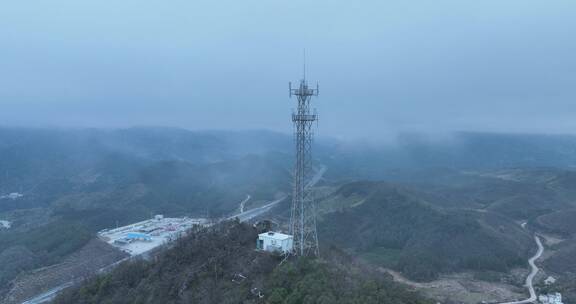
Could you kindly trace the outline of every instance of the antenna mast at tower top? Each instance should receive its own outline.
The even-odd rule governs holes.
[[[306,52],[304,48],[303,55],[303,78],[302,78],[305,82],[306,80]]]
[[[313,96],[318,96],[319,90],[318,85],[314,88],[310,88],[306,80],[306,62],[304,53],[303,77],[297,88],[292,88],[292,84],[289,82],[289,94],[291,98],[293,95],[297,97],[297,108],[292,115],[292,119],[294,126],[294,135],[296,150],[296,156],[294,168],[294,175],[290,225],[290,233],[293,237],[294,254],[301,256],[315,256],[319,255],[319,250],[316,223],[316,212],[313,198],[310,189],[312,165],[311,150],[313,138],[313,122],[317,121],[317,116],[316,112],[312,113],[310,107],[310,102]]]

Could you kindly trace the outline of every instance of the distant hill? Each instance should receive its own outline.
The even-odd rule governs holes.
[[[491,268],[504,269],[512,266],[519,257],[523,258],[530,247],[509,224],[513,220],[533,220],[542,215],[576,208],[576,171],[570,168],[576,164],[576,136],[563,136],[460,133],[439,140],[424,136],[402,135],[394,144],[378,145],[349,143],[319,137],[314,148],[314,163],[326,165],[328,170],[320,184],[329,187],[345,184],[335,195],[326,199],[321,207],[327,235],[335,235],[340,244],[384,264],[405,270],[420,278],[431,278],[441,272],[464,268]],[[0,263],[0,288],[18,273],[58,262],[81,247],[100,229],[142,220],[155,213],[177,216],[182,215],[219,217],[234,212],[249,193],[253,204],[290,193],[293,147],[292,136],[268,131],[192,131],[172,128],[88,129],[45,129],[0,127],[0,197],[16,191],[25,195],[17,199],[0,199],[0,219],[13,222],[11,230],[0,230]],[[452,235],[453,231],[459,231],[483,244],[490,241],[499,248],[487,261],[481,261],[471,252],[464,258],[457,257],[448,261],[459,248],[446,248],[435,243],[443,237],[453,237],[462,245],[473,247],[466,238]],[[415,266],[414,259],[436,258],[436,254],[447,263],[426,263],[426,267]],[[340,221],[348,223],[354,228],[342,233],[331,224]],[[377,182],[355,183],[360,180],[402,183],[410,187],[384,186]],[[511,244],[501,244],[506,239],[499,229],[510,232]],[[10,264],[14,256],[22,254],[22,263]],[[415,221],[412,227],[402,216]],[[512,246],[517,246],[515,254],[510,254]],[[420,252],[430,252],[429,256],[421,256]],[[352,231],[359,233],[357,238],[351,236]],[[282,205],[287,210],[288,199]],[[366,223],[356,227],[352,223]]]
[[[575,174],[571,169],[549,168],[517,168],[461,170],[441,168],[430,168],[419,170],[396,170],[394,175],[390,174],[387,181],[409,185],[414,189],[418,189],[420,196],[435,196],[435,199],[430,199],[434,204],[445,208],[462,208],[484,210],[489,210],[516,220],[527,220],[545,214],[559,210],[569,210],[576,207],[576,194],[572,191],[576,186],[576,179],[570,178]]]
[[[194,132],[178,129],[156,128],[138,128],[123,130],[0,128],[0,196],[13,192],[21,192],[24,196],[17,199],[0,199],[0,219],[13,222],[11,230],[0,230],[0,256],[8,257],[0,262],[0,289],[17,274],[31,269],[57,263],[87,243],[98,230],[139,221],[158,213],[173,216],[217,217],[235,212],[248,194],[252,196],[251,202],[270,200],[290,190],[289,157],[282,152],[284,142],[290,143],[289,137],[280,134],[264,131],[230,132]],[[12,259],[16,252],[24,257],[20,263],[3,263]]]
[[[249,194],[255,199],[272,199],[275,194],[289,190],[289,178],[290,158],[285,152],[291,140],[285,135],[264,131],[229,132],[217,131],[193,132],[179,129],[161,128],[137,128],[121,130],[72,129],[36,129],[0,128],[0,195],[20,191],[24,196],[16,200],[0,199],[0,213],[35,208],[45,208],[59,212],[69,213],[75,210],[100,212],[104,209],[113,210],[117,215],[113,221],[125,222],[123,213],[137,214],[127,220],[153,213],[190,214],[198,213],[218,215],[232,211],[237,203]]]
[[[566,169],[576,167],[576,136],[565,135],[517,134],[492,133],[457,132],[441,137],[428,136],[424,134],[401,134],[393,141],[386,144],[374,144],[337,142],[332,144],[328,150],[321,149],[324,156],[323,160],[331,169],[331,174],[339,178],[351,181],[368,179],[373,180],[406,178],[406,171],[416,171],[425,172],[430,169],[463,170],[493,170],[505,168],[533,168],[550,167]],[[411,175],[410,179],[418,179],[418,176]]]
[[[564,242],[557,248],[558,252],[551,257],[545,260],[544,266],[551,271],[557,273],[564,273],[568,272],[576,275],[576,259],[574,258],[576,255],[576,239],[571,239]]]
[[[562,292],[565,303],[573,303],[576,299],[576,238],[571,238],[555,246],[554,250],[554,254],[543,261],[543,266],[545,270],[557,279],[557,283],[550,287],[553,290]]]
[[[440,273],[467,270],[485,270],[506,271],[514,267],[523,266],[527,258],[534,248],[530,235],[510,220],[490,211],[483,212],[460,209],[447,209],[432,201],[435,197],[424,195],[408,188],[385,183],[371,182],[359,182],[344,185],[330,197],[328,203],[355,197],[355,201],[350,201],[349,205],[329,213],[323,214],[319,223],[321,239],[351,250],[378,264],[398,270],[415,280],[430,280],[436,278]],[[320,202],[320,208],[325,207],[326,202]]]
[[[576,236],[576,223],[574,222],[576,218],[576,209],[571,210],[566,210],[558,211],[541,216],[536,219],[535,224],[541,229],[546,232],[557,234],[561,235],[565,237],[569,237]]]
[[[287,303],[309,303],[330,304],[339,303],[422,304],[431,302],[395,283],[385,276],[362,267],[341,253],[333,252],[325,260],[288,260],[281,264],[282,258],[266,253],[254,251],[254,241],[257,236],[256,231],[247,225],[230,222],[204,230],[200,230],[180,240],[174,247],[163,252],[152,261],[137,261],[125,263],[109,273],[98,276],[77,287],[63,293],[53,302],[57,304],[108,303],[267,303],[275,304]]]

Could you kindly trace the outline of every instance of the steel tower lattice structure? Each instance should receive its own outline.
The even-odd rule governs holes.
[[[290,233],[293,237],[294,254],[300,256],[319,256],[319,249],[316,225],[316,216],[315,203],[310,190],[311,186],[312,160],[311,155],[313,136],[313,123],[317,121],[317,111],[311,112],[310,103],[313,96],[318,96],[319,89],[317,84],[315,89],[309,87],[304,73],[304,77],[300,82],[298,88],[292,88],[292,84],[289,82],[289,94],[291,98],[293,95],[297,97],[297,108],[292,115],[292,119],[294,126],[294,135],[296,150],[296,156],[294,168],[293,194],[292,199],[290,226]]]

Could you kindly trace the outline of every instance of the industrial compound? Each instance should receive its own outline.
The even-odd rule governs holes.
[[[191,228],[196,225],[205,226],[209,222],[205,219],[199,218],[166,218],[161,215],[156,215],[154,218],[114,229],[104,229],[98,233],[98,237],[113,246],[133,256],[142,254],[178,238],[182,236]]]

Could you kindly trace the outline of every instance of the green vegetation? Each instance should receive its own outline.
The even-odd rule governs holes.
[[[0,200],[0,214],[22,213],[31,210],[42,210],[41,222],[14,220],[14,226],[9,232],[0,231],[0,257],[7,256],[0,260],[0,291],[6,288],[9,281],[23,271],[60,262],[62,258],[80,248],[99,230],[143,220],[154,214],[177,216],[217,217],[229,214],[236,210],[240,201],[250,194],[253,201],[273,199],[276,195],[290,190],[286,156],[273,153],[274,146],[282,146],[282,136],[267,132],[225,133],[214,132],[198,133],[174,129],[134,129],[113,131],[93,130],[44,130],[0,128],[0,195],[21,190],[25,196],[17,200]],[[253,139],[263,138],[264,142],[254,144],[247,149],[244,136]],[[16,253],[23,254],[23,260],[7,263]],[[281,138],[278,143],[270,138]]]
[[[557,250],[554,255],[544,261],[544,266],[549,270],[555,273],[567,273],[576,274],[576,259],[573,257],[576,257],[576,239],[569,239],[559,244]]]
[[[269,254],[254,251],[254,242],[258,234],[248,225],[231,221],[208,229],[197,230],[190,235],[182,239],[172,248],[161,253],[152,261],[139,260],[122,264],[110,273],[98,276],[88,281],[80,287],[74,288],[62,294],[55,300],[55,304],[112,303],[261,303],[288,304],[311,303],[351,304],[370,303],[418,304],[431,303],[418,295],[391,281],[383,274],[371,271],[356,264],[347,256],[337,251],[329,250],[327,258],[322,260],[303,259],[286,261],[280,265],[283,258]],[[258,294],[264,295],[261,299]]]
[[[503,272],[518,266],[523,266],[533,247],[530,236],[517,225],[509,220],[493,213],[443,208],[431,200],[432,196],[421,194],[408,188],[382,183],[353,183],[342,186],[333,196],[365,195],[365,202],[335,212],[324,214],[320,223],[320,239],[332,242],[338,246],[350,249],[374,263],[400,271],[414,280],[431,280],[437,278],[440,273],[468,270],[491,270]]]
[[[335,261],[328,262],[317,260],[303,259],[288,263],[276,268],[267,283],[267,290],[271,290],[266,302],[272,304],[292,304],[307,303],[330,304],[376,304],[429,303],[423,300],[416,294],[409,292],[404,288],[362,268],[349,265],[338,265]]]
[[[0,254],[3,263],[0,263],[0,286],[4,285],[16,275],[22,271],[35,266],[47,265],[59,262],[67,255],[79,249],[92,238],[92,234],[84,227],[76,222],[64,221],[56,221],[46,225],[27,232],[13,233],[8,231],[0,232]]]
[[[399,270],[412,279],[431,280],[446,272],[472,270],[488,280],[512,267],[523,266],[534,249],[529,233],[516,224],[528,220],[528,227],[572,238],[574,234],[571,218],[576,207],[576,173],[572,170],[540,167],[549,166],[564,168],[576,162],[575,156],[564,151],[574,151],[576,138],[463,133],[446,142],[429,142],[419,137],[401,137],[397,145],[385,147],[351,147],[332,141],[319,141],[314,156],[329,168],[319,190],[320,234],[323,243],[332,242],[374,264]],[[79,248],[98,230],[141,220],[157,213],[173,216],[218,216],[230,214],[249,193],[252,198],[248,204],[255,204],[290,192],[291,137],[269,132],[192,132],[178,129],[138,128],[123,130],[45,130],[0,128],[0,180],[0,195],[20,190],[25,196],[17,200],[0,200],[0,214],[7,216],[33,210],[43,212],[34,216],[38,221],[7,218],[15,224],[8,235],[0,230],[0,291],[18,273],[58,262]],[[569,246],[562,246],[556,256],[549,259],[553,268],[563,272],[573,268],[561,266],[574,255]],[[276,211],[282,225],[289,213],[287,199]],[[404,186],[373,181],[385,180],[400,183]],[[287,289],[277,293],[289,295]]]
[[[543,231],[567,237],[576,236],[576,226],[574,220],[576,217],[576,210],[563,210],[551,213],[538,217],[534,223],[537,227]]]
[[[402,249],[395,249],[383,247],[375,247],[361,254],[360,257],[372,263],[377,265],[381,265],[385,267],[394,267],[399,261],[402,253]]]

